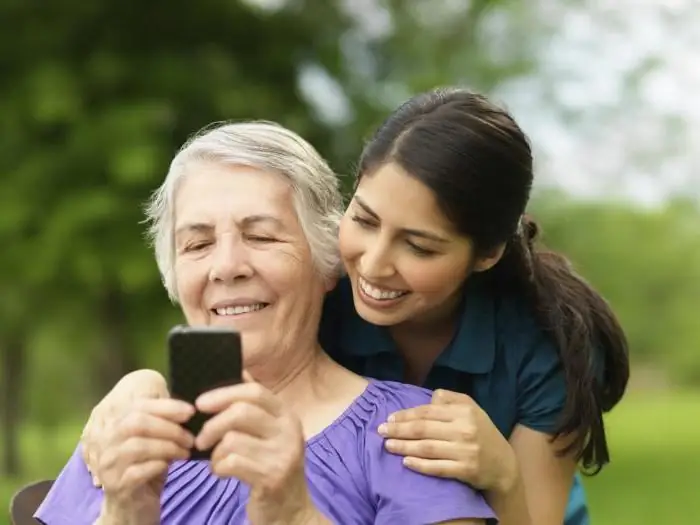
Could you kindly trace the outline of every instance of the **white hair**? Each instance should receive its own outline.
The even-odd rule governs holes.
[[[275,123],[266,120],[210,125],[194,135],[184,144],[172,161],[164,182],[153,194],[146,207],[147,220],[150,224],[148,233],[155,251],[156,261],[165,287],[171,299],[177,301],[174,270],[174,199],[179,184],[189,164],[199,161],[210,161],[229,165],[244,166],[278,174],[288,181],[294,193],[294,204],[299,221],[307,240],[315,267],[325,279],[340,275],[341,266],[338,248],[338,225],[343,212],[343,203],[338,179],[327,163],[308,142],[295,133]]]

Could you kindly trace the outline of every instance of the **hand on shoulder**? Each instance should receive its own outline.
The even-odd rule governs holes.
[[[404,456],[404,464],[411,469],[427,475],[458,479],[482,490],[506,491],[518,477],[517,459],[510,445],[486,414],[473,399],[466,395],[445,390],[436,390],[433,395],[431,403],[393,413],[385,424],[381,425],[379,431],[386,439],[386,447],[390,452]]]

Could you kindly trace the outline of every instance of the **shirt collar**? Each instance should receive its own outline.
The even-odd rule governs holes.
[[[484,374],[490,372],[494,365],[496,349],[496,308],[494,296],[475,277],[465,287],[463,298],[461,306],[460,323],[452,341],[441,355],[437,358],[437,364],[470,374]]]

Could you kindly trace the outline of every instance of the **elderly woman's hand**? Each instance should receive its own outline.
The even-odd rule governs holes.
[[[203,427],[195,442],[195,446],[202,450],[214,447],[211,460],[212,471],[218,476],[237,478],[252,487],[247,511],[251,524],[296,523],[312,523],[317,518],[308,493],[304,467],[305,441],[300,421],[294,413],[286,409],[278,397],[251,378],[246,373],[246,382],[238,385],[220,388],[201,395],[196,402],[197,408],[204,413],[216,413]]]
[[[195,438],[180,425],[194,415],[194,407],[182,401],[171,399],[146,399],[132,404],[129,412],[119,419],[111,434],[103,441],[99,467],[104,494],[102,520],[111,523],[160,523],[160,498],[170,462],[188,458]]]
[[[97,486],[101,484],[100,459],[103,451],[101,447],[114,432],[116,423],[126,414],[130,412],[134,402],[143,399],[167,398],[169,395],[166,381],[160,373],[152,370],[138,370],[123,377],[92,411],[81,436],[81,441],[83,458],[93,477],[93,483]]]
[[[517,460],[511,446],[482,409],[467,395],[438,389],[433,395],[431,404],[400,411],[392,415],[387,423],[380,426],[379,433],[387,439],[385,446],[391,452],[405,456],[404,463],[410,469],[429,475],[458,479],[482,490],[506,491],[516,482],[518,475]]]

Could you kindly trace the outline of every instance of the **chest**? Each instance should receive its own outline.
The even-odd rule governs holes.
[[[222,479],[212,475],[207,462],[195,461],[173,463],[169,471],[161,500],[161,522],[165,525],[187,525],[195,523],[205,525],[248,525],[247,506],[250,496],[250,487],[236,479]],[[373,525],[376,513],[376,507],[365,479],[366,475],[360,453],[354,454],[346,449],[340,450],[331,443],[326,442],[307,447],[306,460],[306,475],[309,491],[316,507],[332,519],[334,523],[346,523],[350,525]]]

